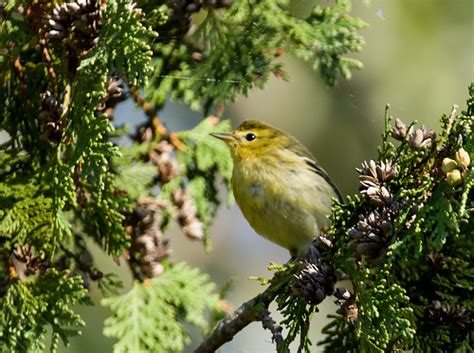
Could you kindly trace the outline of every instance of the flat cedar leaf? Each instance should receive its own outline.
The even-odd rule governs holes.
[[[455,112],[441,119],[442,132],[439,136],[424,127],[418,127],[415,123],[406,125],[401,122],[386,126],[377,166],[377,174],[382,162],[396,165],[396,176],[382,182],[391,197],[375,207],[367,195],[361,195],[345,204],[335,205],[332,216],[331,234],[338,250],[333,260],[351,279],[354,284],[357,308],[357,320],[353,323],[358,347],[364,352],[387,352],[412,350],[416,353],[459,352],[469,352],[465,348],[472,341],[471,318],[474,311],[473,290],[474,277],[472,267],[473,239],[469,235],[474,234],[473,212],[467,212],[468,198],[473,196],[471,179],[472,165],[463,168],[456,164],[461,178],[456,185],[451,185],[442,166],[445,158],[457,159],[460,149],[472,150],[472,132],[474,125],[474,84],[471,84],[467,109],[456,116]],[[347,330],[333,318],[334,328],[323,344],[327,352],[334,352],[334,347],[343,346],[347,338]],[[366,253],[358,250],[358,246],[371,239],[382,248],[380,252]],[[413,144],[413,134],[429,136],[425,146]],[[396,146],[388,141],[392,135],[392,131],[406,133]],[[386,125],[391,122],[386,110]]]
[[[37,247],[38,251],[48,253],[55,247],[55,239],[50,236],[53,222],[52,213],[50,212],[52,205],[52,199],[39,195],[35,196],[31,192],[30,188],[26,187],[24,189],[20,188],[16,188],[16,200],[10,199],[10,206],[0,214],[0,237],[8,240],[9,245],[21,244],[28,240],[29,243]]]
[[[328,85],[334,85],[338,77],[350,78],[352,70],[361,68],[362,64],[358,60],[348,57],[353,53],[361,51],[364,43],[358,32],[365,27],[365,23],[359,19],[350,16],[351,5],[349,0],[342,0],[323,6],[316,6],[308,18],[302,19],[292,15],[288,1],[260,0],[236,0],[231,7],[223,11],[206,11],[194,32],[187,37],[187,44],[165,38],[155,44],[153,48],[157,61],[149,85],[145,88],[146,98],[160,107],[164,105],[167,96],[182,100],[194,109],[203,109],[206,114],[217,104],[233,101],[238,95],[246,95],[255,87],[262,88],[272,75],[285,79],[288,78],[278,57],[284,52],[310,62],[314,68]],[[196,49],[195,43],[199,43],[204,60],[190,61]],[[174,17],[170,15],[168,26],[172,23]]]
[[[164,185],[161,191],[161,198],[170,199],[170,192],[178,187],[185,185],[190,192],[197,210],[197,216],[204,226],[205,234],[203,241],[208,251],[211,246],[210,240],[208,234],[208,229],[214,216],[220,201],[218,197],[218,184],[219,178],[223,177],[229,191],[232,171],[232,161],[228,147],[221,141],[211,136],[210,133],[215,132],[225,132],[230,131],[230,122],[226,120],[220,121],[215,117],[212,116],[205,119],[193,129],[180,132],[178,136],[182,142],[186,145],[185,149],[177,151],[177,159],[182,167],[183,171],[182,175]]]
[[[181,132],[178,136],[185,141],[189,150],[177,153],[192,154],[195,156],[197,169],[203,172],[207,172],[213,168],[216,168],[220,175],[224,176],[225,180],[230,180],[232,171],[232,163],[228,147],[221,141],[211,136],[210,133],[215,132],[229,132],[231,128],[229,120],[223,120],[217,123],[215,117],[208,117],[191,130]]]
[[[156,176],[156,166],[151,164],[134,161],[126,165],[124,164],[116,170],[118,174],[114,181],[114,187],[118,189],[125,190],[132,199],[138,199],[139,196],[147,195],[149,193],[149,189],[154,177]]]
[[[55,352],[61,340],[65,345],[84,323],[71,307],[89,302],[82,277],[57,268],[71,267],[84,276],[83,257],[87,268],[96,264],[87,258],[89,240],[99,244],[112,258],[120,255],[131,246],[124,228],[125,215],[132,210],[131,199],[153,191],[152,168],[140,161],[150,146],[146,144],[122,157],[113,140],[125,132],[115,133],[110,115],[115,97],[110,80],[123,79],[126,93],[144,88],[147,103],[159,113],[170,96],[206,112],[264,85],[272,75],[286,80],[281,55],[285,53],[308,61],[328,85],[333,85],[339,77],[349,78],[362,64],[350,56],[364,46],[359,33],[366,24],[350,15],[351,1],[343,0],[316,5],[307,18],[298,18],[289,11],[292,1],[235,0],[230,7],[210,1],[194,1],[202,11],[191,19],[190,2],[170,1],[157,9],[156,2],[123,0],[56,2],[56,9],[47,1],[30,2],[7,0],[1,8],[0,63],[0,127],[6,140],[0,144],[0,245],[2,252],[0,266],[0,351],[17,353],[44,352],[46,338],[51,334],[50,351]],[[447,352],[463,353],[472,351],[472,319],[474,311],[473,234],[474,83],[470,86],[466,110],[443,117],[441,135],[410,123],[397,142],[389,142],[393,127],[387,110],[383,138],[378,163],[390,158],[397,166],[397,175],[384,179],[382,168],[370,177],[376,187],[383,186],[391,196],[373,204],[368,194],[358,194],[334,206],[328,236],[334,244],[327,261],[349,277],[354,285],[358,319],[348,325],[342,316],[333,317],[323,349],[329,352],[381,352],[408,351],[428,353]],[[206,310],[217,310],[215,287],[205,274],[182,263],[168,266],[161,276],[135,284],[127,294],[102,300],[114,313],[105,323],[104,334],[117,339],[114,349],[116,353],[181,352],[190,340],[186,329],[190,325],[206,328]],[[232,163],[228,147],[208,133],[230,131],[230,123],[210,116],[193,129],[177,134],[186,147],[176,152],[183,172],[166,185],[161,185],[160,196],[170,200],[174,189],[188,187],[200,220],[207,228],[219,204],[219,182],[222,178],[230,186]],[[296,296],[292,282],[286,282],[276,301],[283,317],[284,345],[299,340],[299,351],[311,352],[310,320],[317,307]],[[458,161],[459,183],[451,186],[441,166],[444,158],[456,159],[461,148],[468,152],[472,163]],[[118,282],[106,274],[100,286],[107,294],[118,287]],[[97,3],[100,9],[88,12]]]
[[[33,351],[39,353],[45,351],[43,342],[49,329],[53,330],[52,334],[63,341],[67,345],[70,337],[80,334],[77,326],[84,326],[84,321],[72,310],[71,305],[90,303],[86,296],[87,292],[80,276],[68,277],[67,272],[59,272],[53,269],[47,273],[31,281],[25,283],[18,281],[10,286],[0,301],[0,308],[2,312],[2,318],[0,322],[2,337],[0,344],[2,351],[17,352],[26,352]],[[58,344],[52,344],[50,351],[56,352]]]
[[[216,205],[212,205],[207,198],[207,192],[208,192],[206,180],[202,177],[197,177],[189,181],[188,188],[195,201],[196,206],[197,208],[198,214],[202,216],[202,220],[207,224],[211,221],[211,215],[213,215],[216,207]]]
[[[104,330],[105,336],[117,338],[118,342],[114,346],[114,353],[155,352],[181,352],[190,339],[182,323],[186,322],[204,328],[206,324],[203,314],[206,309],[215,309],[218,297],[215,293],[215,285],[209,282],[207,275],[202,273],[197,269],[193,269],[184,263],[179,263],[166,269],[162,275],[143,283],[135,282],[131,290],[122,296],[107,298],[102,300],[102,305],[109,307],[114,313],[112,317],[106,319]]]

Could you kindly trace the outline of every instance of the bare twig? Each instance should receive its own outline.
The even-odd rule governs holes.
[[[444,143],[448,138],[453,127],[458,113],[459,107],[456,103],[452,107],[451,111],[445,124],[443,127],[443,130],[440,136],[440,140],[437,145],[438,151],[441,151],[444,147]],[[442,159],[441,157],[440,160]]]
[[[294,293],[298,292],[297,287],[304,288],[304,295],[298,295],[313,304],[317,305],[328,295],[332,294],[336,280],[336,272],[330,264],[324,262],[325,255],[333,246],[332,242],[324,235],[320,235],[315,240],[305,256],[296,260],[291,260],[285,270],[278,270],[272,279],[268,288],[257,296],[244,303],[233,313],[219,323],[212,334],[196,349],[194,353],[207,353],[214,352],[225,343],[231,341],[235,335],[249,324],[256,321],[261,321],[264,328],[270,330],[278,353],[290,353],[285,345],[281,327],[270,317],[268,307],[286,288],[291,287]],[[311,285],[305,285],[299,282],[306,280]],[[296,277],[295,273],[300,273]]]
[[[26,92],[26,81],[25,76],[24,69],[23,65],[22,65],[19,57],[15,59],[14,64],[13,66],[18,76],[19,81],[19,85],[20,95],[22,99],[25,108],[28,108],[29,98],[28,100],[28,95]]]
[[[41,52],[42,58],[47,70],[47,72],[54,89],[53,88],[54,95],[58,96],[59,94],[59,89],[58,76],[55,71],[53,67],[52,59],[47,46],[46,47],[46,42],[44,38],[40,38],[38,42],[38,43],[41,48]]]
[[[177,150],[181,150],[185,147],[183,143],[179,140],[175,133],[169,131],[164,125],[159,118],[157,114],[157,109],[147,102],[141,97],[137,88],[135,87],[130,87],[130,92],[136,104],[141,107],[148,118],[151,126],[153,130],[154,135],[159,135],[164,137],[168,139],[174,146]]]
[[[459,108],[460,107],[456,104],[455,103],[452,107],[448,120],[448,123],[446,131],[446,135],[449,135],[450,131],[454,124],[455,119],[457,115]]]
[[[282,333],[282,327],[275,322],[270,315],[270,312],[265,308],[262,312],[262,316],[261,319],[263,328],[270,330],[272,334],[272,341],[276,344],[276,348],[278,353],[290,353],[289,349],[284,346],[284,339]]]
[[[236,311],[220,322],[214,331],[195,351],[195,353],[209,353],[214,352],[225,343],[231,341],[236,334],[252,322],[261,321],[265,328],[265,312],[268,316],[268,307],[278,294],[280,289],[287,284],[291,276],[282,276],[282,277],[272,281],[270,285],[267,289],[250,300],[242,304]],[[277,334],[272,334],[278,346],[280,339]],[[271,330],[274,324],[267,327]],[[269,323],[267,318],[266,322]],[[280,331],[280,337],[282,339]]]
[[[142,108],[144,112],[149,119],[152,126],[154,130],[154,132],[160,135],[167,135],[168,131],[164,125],[162,124],[157,115],[157,110],[150,104],[144,100],[141,96],[137,87],[130,86],[130,92],[132,97],[137,105]]]

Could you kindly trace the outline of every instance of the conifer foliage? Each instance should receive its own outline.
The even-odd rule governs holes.
[[[166,236],[167,227],[174,221],[186,236],[211,250],[212,242],[208,230],[220,202],[218,191],[219,183],[229,186],[232,165],[228,150],[219,141],[208,138],[210,132],[230,130],[229,122],[212,115],[187,132],[168,131],[158,117],[170,96],[206,113],[214,110],[221,114],[223,105],[256,87],[262,87],[271,75],[287,78],[280,57],[284,52],[310,62],[329,86],[362,66],[349,55],[362,49],[363,41],[358,32],[366,25],[350,15],[350,1],[342,0],[314,8],[306,18],[294,17],[289,10],[291,1],[255,0],[170,0],[166,1],[90,0],[7,0],[0,3],[0,128],[3,134],[0,149],[0,302],[0,349],[10,352],[56,352],[60,342],[67,344],[85,323],[71,307],[78,304],[91,304],[88,291],[97,286],[104,297],[101,303],[114,312],[104,323],[104,335],[115,338],[114,352],[180,352],[190,341],[187,330],[191,324],[209,336],[197,351],[210,351],[210,343],[230,320],[226,319],[209,335],[212,324],[223,316],[223,302],[207,275],[185,263],[175,263],[169,259],[171,245]],[[301,262],[280,266],[267,291],[243,307],[256,309],[248,318],[261,321],[272,333],[279,352],[286,352],[291,342],[299,340],[300,350],[312,350],[307,334],[311,317],[324,298],[334,292],[342,309],[326,329],[330,336],[322,343],[328,351],[382,351],[413,348],[420,352],[434,351],[433,341],[448,350],[467,351],[472,328],[472,240],[462,236],[473,233],[472,206],[472,91],[467,110],[457,117],[455,113],[443,119],[444,132],[439,136],[426,129],[396,122],[393,131],[386,129],[379,160],[363,164],[360,170],[361,194],[334,208],[332,229],[317,238],[314,248]],[[134,282],[129,292],[118,294],[120,283],[113,273],[102,273],[89,249],[94,242],[109,257],[128,264]],[[114,107],[125,99],[132,99],[145,113],[148,120],[131,131],[114,126]],[[354,288],[334,290],[335,281],[342,271],[352,280]],[[278,325],[266,309],[274,299],[285,319]],[[398,147],[389,142],[389,135],[400,141]],[[51,345],[45,347],[49,332]],[[130,143],[118,145],[126,137]]]
[[[329,232],[334,243],[332,254],[327,258],[351,279],[353,288],[336,290],[340,312],[324,330],[328,337],[322,344],[327,352],[387,352],[413,349],[414,352],[472,352],[472,336],[474,325],[473,261],[472,256],[474,227],[473,204],[474,99],[474,84],[470,85],[466,109],[459,113],[455,105],[450,114],[442,117],[440,134],[412,123],[407,126],[399,118],[393,123],[387,107],[385,132],[377,161],[364,162],[359,170],[360,193],[350,198],[347,204],[336,206],[333,211],[333,224]]]
[[[472,253],[474,228],[473,203],[474,84],[471,84],[466,109],[459,113],[457,105],[441,121],[442,131],[439,135],[431,130],[413,123],[407,126],[397,118],[394,123],[386,108],[386,128],[377,160],[366,161],[358,168],[360,192],[347,198],[345,203],[338,202],[332,209],[330,229],[318,235],[305,256],[287,264],[270,266],[276,273],[272,279],[258,279],[261,283],[269,286],[260,294],[246,302],[219,324],[214,331],[197,349],[197,353],[213,352],[253,321],[262,321],[264,328],[271,329],[277,353],[289,352],[292,343],[297,344],[298,352],[310,353],[315,350],[308,333],[311,320],[323,300],[333,295],[339,308],[323,331],[326,335],[325,339],[317,343],[325,353],[367,352],[372,353],[413,351],[418,352],[472,352],[472,342],[474,309]],[[277,305],[277,309],[284,317],[280,323],[268,327],[269,306],[274,301]]]
[[[208,138],[209,132],[229,130],[230,124],[215,117],[208,118],[191,130],[178,133],[167,130],[157,116],[169,96],[206,112],[234,99],[239,94],[247,94],[252,87],[262,87],[270,75],[286,77],[278,57],[284,52],[310,61],[329,85],[339,76],[350,77],[350,70],[360,68],[360,63],[345,56],[361,49],[362,40],[357,31],[365,25],[349,15],[350,3],[344,0],[325,7],[317,7],[305,20],[290,15],[287,1],[236,1],[64,0],[7,0],[0,3],[0,127],[3,132],[0,150],[0,305],[2,310],[0,344],[2,351],[16,352],[43,351],[48,331],[52,333],[50,350],[55,352],[61,340],[65,345],[84,323],[71,306],[90,303],[88,289],[97,285],[105,297],[103,304],[115,312],[105,323],[104,334],[117,339],[116,352],[160,351],[180,352],[189,340],[185,323],[206,329],[206,312],[218,319],[220,300],[207,276],[183,263],[174,263],[168,259],[170,245],[165,235],[166,227],[174,220],[191,240],[201,241],[207,249],[212,248],[208,230],[219,204],[218,181],[229,185],[231,166],[230,154],[219,142]],[[114,296],[120,284],[113,274],[101,272],[89,250],[90,243],[98,244],[107,256],[126,258],[134,280],[132,290],[120,296]],[[150,119],[131,132],[114,126],[114,106],[125,99],[133,99]],[[121,147],[115,141],[128,134],[133,141]]]

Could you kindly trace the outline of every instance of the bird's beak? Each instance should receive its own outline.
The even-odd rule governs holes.
[[[235,139],[234,135],[233,135],[230,133],[210,133],[210,135],[223,141],[227,143]]]

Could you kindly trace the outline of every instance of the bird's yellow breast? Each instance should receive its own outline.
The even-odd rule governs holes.
[[[236,200],[246,219],[256,232],[268,239],[294,252],[300,253],[305,250],[313,238],[317,235],[321,228],[330,225],[327,216],[330,211],[332,201],[331,197],[335,196],[334,192],[324,179],[310,169],[302,159],[296,157],[290,160],[284,160],[286,168],[281,168],[273,163],[281,163],[282,155],[277,158],[260,158],[257,162],[253,159],[234,160],[233,181],[233,189]]]

